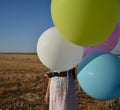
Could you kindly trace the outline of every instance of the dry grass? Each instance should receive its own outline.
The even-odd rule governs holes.
[[[48,69],[42,65],[38,58],[36,54],[0,54],[0,110],[48,110],[48,105],[45,104],[43,100],[47,84],[47,80],[48,79],[44,78],[44,73],[49,70]],[[76,82],[76,87],[78,99],[79,105],[78,103],[79,110],[120,110],[120,101],[119,99],[110,101],[98,101],[90,97],[81,90],[82,89],[79,90],[78,84],[76,79],[75,84]]]

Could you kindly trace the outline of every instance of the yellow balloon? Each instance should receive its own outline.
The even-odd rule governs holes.
[[[51,14],[53,22],[56,27],[63,36],[70,41],[78,45],[87,46],[93,46],[103,42],[104,41],[108,38],[114,29],[117,23],[118,19],[118,10],[119,12],[118,5],[118,0],[52,0],[51,7]]]
[[[119,19],[120,17],[120,0],[118,0],[119,8]]]

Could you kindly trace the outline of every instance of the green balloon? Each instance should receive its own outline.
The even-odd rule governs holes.
[[[117,23],[118,19],[119,12],[118,5],[118,0],[52,0],[51,7],[51,14],[53,22],[55,26],[64,37],[70,41],[78,45],[87,46],[92,46],[97,45],[105,41],[110,35],[113,31]]]

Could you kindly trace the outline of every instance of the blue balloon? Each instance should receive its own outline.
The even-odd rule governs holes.
[[[101,100],[111,100],[120,97],[120,62],[119,57],[111,53],[105,52],[97,52],[90,54],[84,57],[80,64],[79,64],[78,68],[78,72],[77,77],[79,84],[84,91],[85,92],[90,96],[96,99]]]

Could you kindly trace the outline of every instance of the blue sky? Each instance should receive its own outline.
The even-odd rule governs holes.
[[[47,29],[53,26],[54,26],[51,17],[50,8],[51,0],[0,0],[0,52],[22,52],[29,53],[36,52],[36,48],[37,42],[41,34]],[[117,51],[119,47],[120,46],[117,46]]]
[[[51,0],[0,0],[0,52],[24,52],[28,53],[29,52],[36,52],[36,47],[38,39],[42,32],[43,32],[50,27],[54,26],[53,25],[50,12],[50,8]]]

